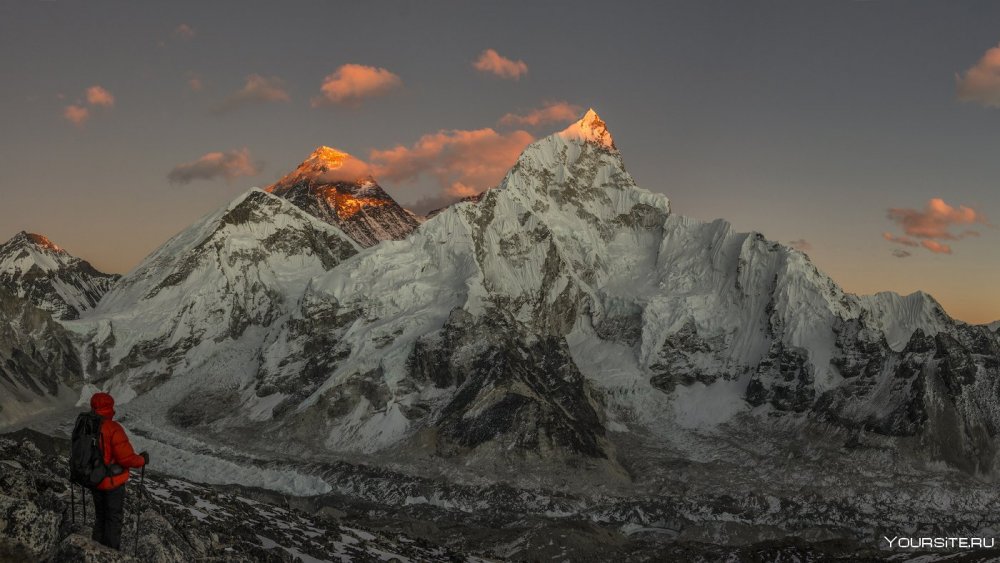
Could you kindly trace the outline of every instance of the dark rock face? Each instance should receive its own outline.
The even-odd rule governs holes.
[[[69,334],[49,313],[34,306],[26,300],[18,298],[0,288],[0,420],[3,420],[3,408],[12,413],[16,410],[30,409],[29,405],[38,401],[58,396],[62,386],[72,388],[82,385],[83,375],[82,366]]]
[[[725,348],[725,339],[723,335],[717,335],[707,338],[699,335],[694,321],[690,320],[678,331],[666,337],[658,355],[657,361],[649,367],[653,374],[650,381],[653,386],[668,393],[674,390],[677,385],[690,385],[696,382],[709,384],[728,374],[704,369],[701,365],[726,365],[723,355]]]
[[[747,400],[751,405],[757,406],[768,403],[780,411],[805,412],[810,408],[815,398],[814,378],[813,369],[804,350],[793,348],[776,341],[767,355],[759,364],[749,383],[746,394]]]
[[[457,386],[456,392],[435,417],[433,424],[442,440],[441,446],[447,454],[475,449],[486,444],[521,455],[541,455],[547,451],[562,456],[609,457],[600,414],[604,410],[573,361],[564,338],[553,336],[523,339],[516,328],[502,325],[470,326],[463,323],[460,331],[455,325],[444,328],[436,339],[424,339],[411,353],[408,364],[412,376],[419,381],[428,381],[438,387]],[[453,314],[453,319],[461,323],[462,314]]]
[[[0,288],[27,300],[36,306],[48,311],[57,319],[66,320],[79,318],[82,312],[93,308],[121,276],[114,274],[105,274],[92,267],[90,263],[72,256],[41,235],[22,232],[0,246]]]
[[[1000,370],[997,340],[983,327],[959,325],[954,332],[928,336],[918,329],[901,352],[893,352],[883,343],[856,343],[849,346],[855,350],[868,350],[863,362],[842,361],[856,368],[843,370],[846,380],[842,385],[819,396],[814,409],[816,416],[848,427],[894,437],[919,437],[923,451],[931,457],[971,473],[987,474],[993,471],[1000,417],[997,408],[1000,396]]]

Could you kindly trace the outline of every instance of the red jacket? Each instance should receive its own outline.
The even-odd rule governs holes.
[[[93,411],[104,419],[101,425],[101,448],[106,465],[116,464],[125,469],[121,474],[107,477],[98,485],[96,489],[105,491],[117,488],[124,484],[129,478],[129,468],[138,468],[144,466],[145,462],[144,458],[135,453],[122,426],[113,420],[114,414],[114,399],[108,393],[96,393],[91,399],[91,407]]]

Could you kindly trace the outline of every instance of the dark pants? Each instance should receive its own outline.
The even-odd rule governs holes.
[[[93,494],[95,509],[95,521],[92,539],[106,546],[116,549],[120,549],[121,535],[124,519],[124,505],[126,488],[124,485],[109,491],[102,491],[94,490]]]

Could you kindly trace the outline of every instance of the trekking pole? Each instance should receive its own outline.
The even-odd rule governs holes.
[[[137,556],[137,551],[139,540],[139,528],[141,513],[139,505],[139,499],[141,498],[144,487],[144,474],[145,464],[140,469],[140,483],[137,491],[136,506],[136,516],[135,537],[133,549],[133,556]]]

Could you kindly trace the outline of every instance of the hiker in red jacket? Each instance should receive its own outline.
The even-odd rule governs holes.
[[[100,430],[102,452],[105,464],[112,468],[118,467],[112,474],[99,483],[93,494],[96,516],[92,539],[114,549],[120,549],[121,534],[124,518],[125,484],[129,478],[129,468],[139,468],[149,463],[149,456],[145,451],[139,454],[135,453],[122,426],[113,420],[115,414],[113,397],[106,393],[95,393],[90,400],[92,411],[102,418]]]

